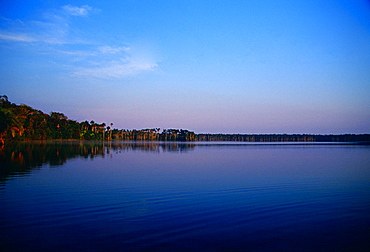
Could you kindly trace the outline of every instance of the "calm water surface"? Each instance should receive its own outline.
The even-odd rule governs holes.
[[[370,147],[358,145],[333,145],[327,144],[293,145],[226,143],[153,143],[50,142],[7,145],[0,153],[0,250],[5,251],[370,251]]]

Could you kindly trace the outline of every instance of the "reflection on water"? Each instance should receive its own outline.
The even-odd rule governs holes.
[[[370,244],[370,147],[355,145],[289,145],[213,143],[191,143],[81,142],[66,142],[18,143],[6,146],[1,152],[0,211],[0,251],[368,251]]]
[[[31,169],[40,167],[46,164],[53,166],[63,165],[69,159],[80,157],[93,159],[96,157],[103,157],[111,155],[112,152],[131,151],[141,151],[157,153],[168,152],[184,152],[193,149],[195,144],[176,143],[142,142],[128,142],[78,141],[34,141],[30,142],[18,142],[10,143],[0,149],[0,180],[3,180],[12,175],[24,175],[29,173]]]

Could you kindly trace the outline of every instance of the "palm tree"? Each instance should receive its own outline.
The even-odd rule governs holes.
[[[102,130],[103,134],[103,140],[105,140],[105,131],[106,127],[105,129],[106,124],[103,122],[101,125]]]
[[[90,124],[93,132],[97,132],[96,131],[97,124],[92,120],[91,122],[90,120]]]

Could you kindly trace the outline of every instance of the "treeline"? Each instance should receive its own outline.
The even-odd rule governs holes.
[[[135,141],[232,141],[255,142],[370,142],[370,134],[365,134],[359,135],[355,134],[335,135],[285,134],[196,134],[192,131],[181,129],[163,129],[157,128],[136,130],[120,129],[114,129],[113,124],[97,123],[93,121],[87,121],[79,122],[70,119],[62,113],[58,112],[52,112],[48,114],[24,104],[17,105],[8,101],[8,96],[2,95],[0,98],[0,146],[6,141],[19,140],[42,140],[65,139],[92,140],[112,140]]]
[[[182,129],[163,129],[161,133],[160,128],[152,128],[154,129],[128,130],[120,130],[114,129],[112,132],[112,139],[128,141],[197,141],[197,136],[194,132]]]
[[[196,141],[230,141],[253,142],[370,142],[370,134],[354,134],[332,135],[324,135],[302,134],[198,134],[196,137]]]
[[[123,130],[113,129],[113,122],[106,126],[106,123],[97,123],[93,121],[87,121],[79,122],[70,119],[62,113],[58,112],[52,112],[48,114],[24,104],[18,105],[9,101],[7,96],[3,95],[0,98],[0,146],[6,141],[16,140],[42,140],[65,139],[92,140],[110,140],[141,141],[196,141],[196,135],[191,131],[180,129],[165,129],[161,131],[160,128],[133,130]]]

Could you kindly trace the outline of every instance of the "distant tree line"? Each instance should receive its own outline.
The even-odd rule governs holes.
[[[253,142],[370,142],[370,134],[353,134],[331,135],[302,134],[198,134],[196,137],[196,141],[230,141]]]
[[[0,95],[0,146],[6,141],[23,140],[42,140],[65,139],[94,140],[112,140],[135,141],[232,141],[255,142],[370,142],[370,134],[321,135],[303,134],[196,134],[192,131],[181,129],[164,129],[156,128],[136,130],[118,129],[114,129],[111,122],[108,127],[105,123],[97,123],[93,121],[87,121],[79,122],[70,119],[62,113],[58,112],[52,112],[48,114],[24,104],[17,105],[8,101],[8,96]]]

